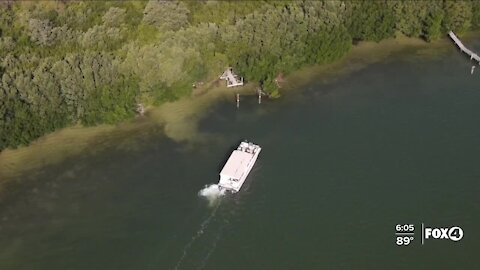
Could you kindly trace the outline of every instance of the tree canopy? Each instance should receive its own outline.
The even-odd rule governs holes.
[[[72,124],[94,125],[100,123],[117,123],[134,116],[137,103],[158,104],[190,94],[192,82],[209,79],[221,73],[225,67],[232,66],[248,80],[261,82],[268,93],[279,95],[274,79],[280,73],[287,73],[306,65],[328,63],[343,57],[356,41],[377,41],[394,36],[398,33],[431,41],[437,39],[450,30],[460,33],[480,27],[480,4],[476,1],[413,1],[405,0],[385,1],[308,1],[150,1],[15,1],[0,3],[0,149],[24,145],[49,132]]]

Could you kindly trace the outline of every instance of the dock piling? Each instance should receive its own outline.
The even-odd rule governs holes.
[[[238,92],[236,95],[236,100],[237,108],[239,108],[240,98],[240,96]]]

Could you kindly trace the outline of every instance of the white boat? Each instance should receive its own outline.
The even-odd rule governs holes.
[[[220,180],[218,186],[222,189],[235,193],[240,190],[248,175],[254,165],[261,150],[261,147],[250,142],[241,142],[237,149],[233,151],[225,165],[220,173]]]

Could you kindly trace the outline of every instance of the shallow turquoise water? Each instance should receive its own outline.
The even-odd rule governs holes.
[[[327,82],[319,80],[279,101],[256,104],[255,98],[243,100],[239,111],[232,102],[218,103],[200,123],[201,132],[209,135],[206,142],[177,144],[156,133],[140,140],[136,150],[109,149],[100,153],[77,156],[22,177],[29,179],[0,205],[0,269],[214,269],[475,269],[479,261],[477,255],[480,248],[480,165],[480,73],[470,75],[470,63],[453,48],[438,58],[425,60],[411,52],[399,53],[388,60]],[[205,185],[216,182],[218,173],[233,147],[244,137],[262,145],[263,151],[241,193],[223,198],[213,206],[196,194]],[[435,226],[461,226],[466,234],[460,242],[430,241],[420,246],[420,222]],[[395,246],[395,224],[412,223],[416,225],[416,238],[408,248]]]

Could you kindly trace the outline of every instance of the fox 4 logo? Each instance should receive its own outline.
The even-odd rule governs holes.
[[[457,226],[453,226],[455,227],[445,228],[434,228],[426,227],[425,230],[425,239],[443,239],[447,240],[456,241],[455,242],[460,240],[463,238],[464,234],[463,230],[459,227]]]

